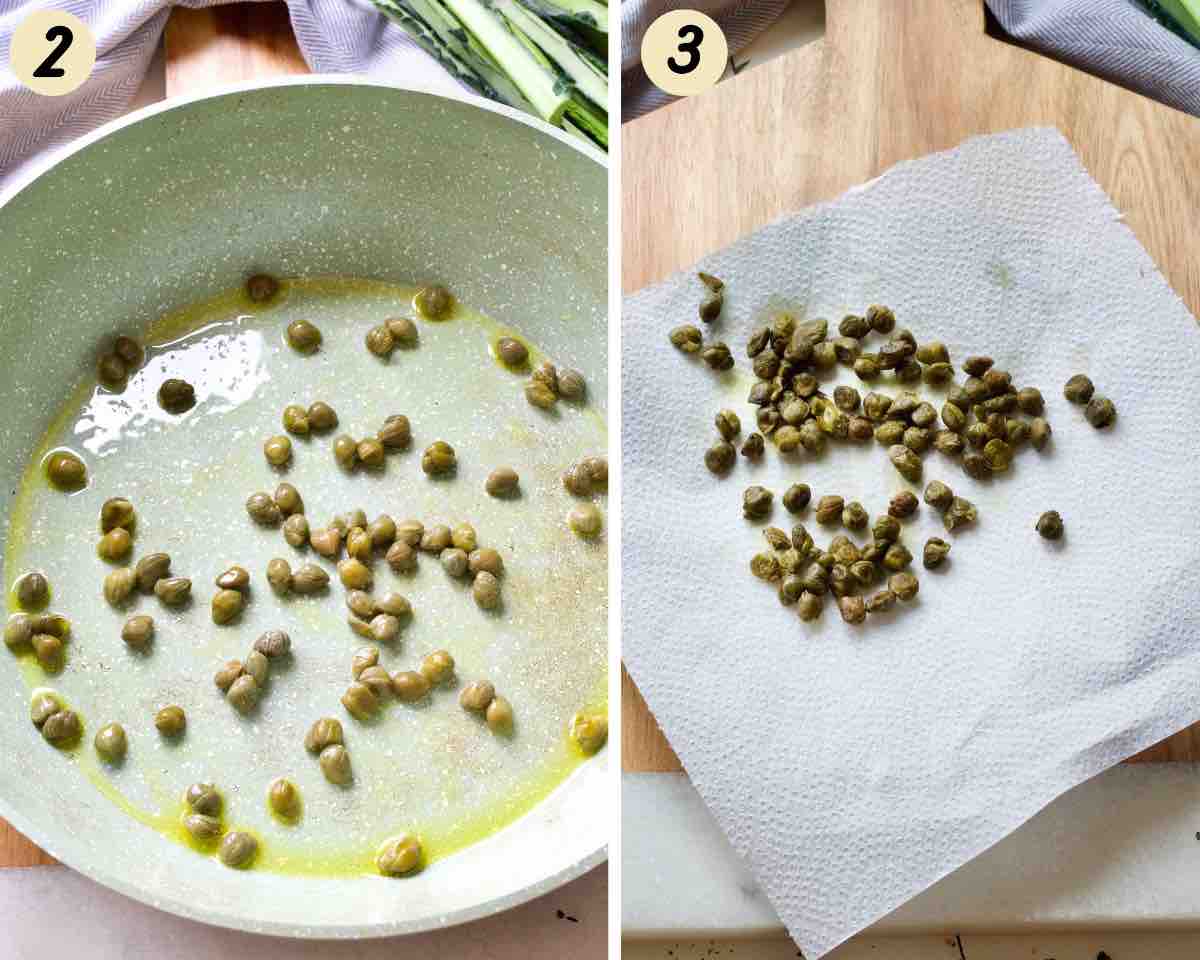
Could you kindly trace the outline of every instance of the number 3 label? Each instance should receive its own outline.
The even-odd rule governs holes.
[[[727,42],[721,29],[712,18],[695,10],[681,9],[668,12],[656,19],[646,31],[641,48],[642,64],[651,82],[668,94],[679,96],[690,96],[706,90],[719,80],[725,69],[728,56]]]
[[[95,38],[85,23],[69,13],[55,10],[42,10],[29,15],[13,32],[10,44],[10,67],[15,76],[27,87],[37,93],[48,96],[62,96],[78,88],[91,74],[96,58]]]

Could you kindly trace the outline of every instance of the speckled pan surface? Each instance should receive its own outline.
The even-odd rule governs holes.
[[[316,78],[218,95],[152,110],[115,125],[35,179],[0,209],[0,327],[9,346],[0,356],[0,394],[9,413],[0,424],[0,476],[8,492],[74,387],[91,377],[96,344],[119,330],[151,331],[147,378],[181,351],[226,350],[246,371],[234,384],[215,377],[183,430],[142,417],[132,440],[108,444],[97,430],[88,457],[98,481],[117,483],[124,457],[137,466],[146,515],[134,551],[166,549],[196,585],[196,603],[177,617],[144,597],[136,608],[158,619],[165,644],[147,663],[120,663],[92,555],[61,567],[53,605],[78,621],[70,655],[92,669],[50,681],[83,709],[89,734],[108,719],[122,719],[130,733],[132,763],[111,778],[121,792],[143,807],[240,752],[246,774],[231,792],[230,827],[243,823],[295,857],[298,874],[229,871],[134,820],[94,788],[83,759],[66,759],[46,747],[28,720],[28,683],[12,657],[0,672],[0,814],[64,862],[131,896],[180,914],[233,927],[296,936],[356,937],[426,929],[489,914],[552,888],[604,858],[607,754],[581,764],[517,822],[399,882],[342,869],[338,877],[304,872],[303,859],[323,854],[272,824],[263,811],[262,790],[272,775],[292,775],[306,792],[306,822],[325,816],[365,842],[378,839],[362,820],[390,802],[420,823],[436,821],[439,796],[455,786],[446,817],[498,781],[528,800],[541,758],[529,746],[546,743],[604,658],[605,548],[554,536],[572,502],[553,480],[560,462],[603,445],[606,398],[606,171],[598,157],[492,105],[381,86]],[[323,601],[278,605],[261,572],[269,555],[304,562],[278,535],[244,525],[244,496],[279,481],[261,459],[261,441],[277,428],[282,399],[313,400],[322,392],[351,432],[363,436],[386,411],[413,417],[414,449],[391,458],[380,476],[341,476],[332,465],[330,436],[297,444],[292,476],[317,524],[351,507],[434,520],[474,519],[481,539],[513,557],[503,615],[487,618],[429,557],[410,583],[375,562],[378,589],[399,589],[417,612],[400,645],[383,651],[389,669],[406,669],[434,646],[458,647],[462,679],[493,672],[518,711],[518,735],[508,747],[468,721],[448,691],[424,717],[393,706],[376,726],[346,729],[363,790],[327,796],[310,756],[280,757],[282,746],[309,722],[308,684],[349,682],[349,657],[360,643],[345,627],[340,585]],[[485,350],[495,328],[472,316],[421,328],[422,346],[383,365],[361,347],[373,311],[405,312],[402,283],[445,282],[470,305],[588,377],[589,403],[546,421],[520,398],[520,383],[489,360]],[[276,676],[257,716],[240,722],[210,686],[216,661],[245,653],[257,632],[281,619],[297,647],[296,663]],[[232,299],[211,305],[228,326],[181,338],[157,319],[238,286],[249,269],[300,278],[269,311],[250,311]],[[98,715],[126,691],[142,713],[164,698],[185,699],[196,732],[173,754],[142,718]],[[170,518],[172,482],[181,511],[227,497],[246,539],[220,558],[201,547],[224,533],[192,530]],[[206,606],[222,563],[243,560],[254,575],[252,601],[237,628],[212,626]],[[316,366],[302,367],[274,335],[297,309],[313,313],[332,340]],[[513,504],[490,503],[479,493],[491,461],[507,454],[527,480],[527,495]],[[419,472],[419,449],[439,437],[458,448],[461,472],[452,484],[432,484]],[[18,553],[53,558],[75,524],[58,527],[43,513]],[[364,277],[382,284],[349,291],[311,278]],[[577,681],[552,681],[568,658],[588,661]],[[65,503],[95,522],[92,487]],[[449,743],[461,744],[466,763],[452,765],[442,754]],[[432,750],[426,782],[411,756]],[[156,676],[180,681],[175,693],[154,690]],[[6,534],[16,497],[9,494],[0,507]],[[425,399],[439,381],[449,386],[436,405]],[[324,713],[344,717],[333,689]],[[572,605],[567,617],[538,617],[556,606]]]

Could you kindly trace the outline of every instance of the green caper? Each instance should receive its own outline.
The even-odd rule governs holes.
[[[383,613],[378,613],[371,620],[369,624],[369,631],[372,638],[381,643],[391,643],[398,637],[401,630],[401,624],[399,618],[391,614]]]
[[[274,558],[267,563],[266,576],[269,584],[276,593],[285,594],[292,589],[295,579],[289,563],[284,558]]]
[[[270,495],[264,492],[256,492],[248,498],[245,505],[248,514],[256,523],[266,526],[278,525],[282,519],[282,514],[278,506]]]
[[[233,659],[226,662],[214,675],[214,683],[222,693],[227,693],[231,686],[244,673],[244,666],[241,660]]]
[[[259,685],[253,676],[243,672],[232,684],[226,693],[226,699],[239,713],[246,714],[252,711],[256,705],[259,697],[260,689]]]
[[[421,674],[433,685],[438,685],[450,679],[454,672],[454,658],[446,650],[437,650],[428,654],[422,659],[419,669]]]
[[[33,618],[27,614],[21,613],[13,613],[6,621],[4,631],[4,642],[11,652],[19,652],[29,645],[34,634],[33,625]]]
[[[557,394],[542,382],[531,380],[524,388],[525,397],[530,404],[541,409],[550,409],[557,403]]]
[[[843,595],[838,600],[839,610],[844,621],[851,624],[860,624],[866,619],[866,604],[863,597],[855,595]]]
[[[285,435],[277,435],[268,439],[264,444],[264,455],[269,464],[276,467],[281,467],[285,465],[291,460],[292,448],[290,439]]]
[[[494,574],[484,569],[476,573],[472,588],[472,595],[478,606],[483,609],[494,609],[500,604],[500,582]]]
[[[557,379],[558,393],[561,398],[570,401],[581,401],[585,396],[587,391],[586,382],[582,374],[577,370],[570,368],[564,368],[558,371]]]
[[[65,650],[63,641],[60,637],[49,634],[35,632],[30,641],[38,663],[46,673],[59,673],[63,666],[65,655]]]
[[[101,508],[100,515],[100,528],[102,533],[107,533],[116,528],[123,528],[132,531],[135,523],[135,512],[132,504],[128,499],[121,497],[114,497],[105,501]]]
[[[874,540],[884,542],[895,542],[901,536],[901,526],[898,519],[893,514],[885,514],[877,517],[872,526],[872,535]]]
[[[367,468],[374,469],[382,468],[385,461],[385,448],[382,442],[375,438],[368,438],[359,442],[355,450],[357,461]]]
[[[939,510],[944,510],[949,507],[955,496],[952,490],[947,485],[940,481],[934,480],[927,485],[924,492],[924,499],[927,504]]]
[[[116,562],[128,556],[132,548],[132,538],[130,533],[126,528],[117,527],[102,536],[97,545],[97,553],[103,559],[109,562]]]
[[[177,705],[169,705],[162,708],[155,714],[154,723],[160,734],[167,737],[179,737],[186,729],[186,715],[183,709]]]
[[[368,619],[375,614],[376,608],[374,599],[369,593],[359,590],[349,590],[346,595],[346,602],[347,606],[355,616],[364,619]]]
[[[370,562],[372,555],[372,546],[370,536],[364,529],[356,527],[347,532],[346,543],[346,549],[348,556],[364,563]]]
[[[1056,511],[1051,510],[1043,513],[1038,519],[1035,525],[1035,529],[1043,537],[1050,540],[1058,540],[1063,536],[1064,526],[1061,515]]]
[[[61,490],[71,491],[83,487],[87,481],[87,469],[80,457],[70,451],[55,451],[46,460],[45,467],[48,478],[52,485]]]
[[[460,549],[452,547],[443,551],[440,555],[439,559],[444,569],[451,577],[462,577],[467,573],[469,561],[467,553]]]
[[[97,362],[97,378],[102,385],[111,389],[120,389],[124,384],[128,376],[127,366],[123,359],[114,352],[101,354]]]
[[[752,485],[745,490],[743,496],[743,516],[749,519],[760,519],[767,516],[771,511],[773,504],[773,492],[759,485]]]
[[[425,552],[432,553],[439,553],[449,547],[452,542],[452,532],[448,526],[438,523],[423,531],[419,543],[420,549]]]
[[[963,452],[965,445],[962,435],[947,429],[935,431],[933,438],[933,447],[947,456],[957,456]]]
[[[584,503],[576,506],[569,512],[567,520],[569,528],[578,536],[585,539],[592,539],[600,534],[603,524],[603,517],[601,511],[596,505],[589,503]]]
[[[137,578],[134,570],[127,567],[112,571],[105,578],[103,586],[103,593],[106,600],[111,606],[118,606],[124,603],[132,594],[137,584]]]
[[[1091,400],[1094,392],[1094,386],[1090,378],[1082,374],[1071,376],[1064,386],[1063,392],[1066,399],[1075,404],[1086,404]]]
[[[951,550],[951,546],[948,542],[936,537],[928,539],[924,547],[923,556],[923,564],[926,569],[934,569],[940,566]]]
[[[395,339],[386,324],[380,324],[370,329],[365,336],[365,344],[369,352],[378,357],[389,357],[395,347]]]
[[[139,652],[144,651],[149,647],[154,635],[154,621],[149,615],[136,615],[129,618],[124,625],[121,632],[122,639],[129,648]]]
[[[219,625],[228,624],[240,614],[245,604],[245,597],[241,591],[230,589],[217,590],[211,601],[211,614],[213,622]]]
[[[1085,410],[1085,417],[1092,426],[1098,429],[1111,425],[1115,421],[1117,414],[1115,406],[1110,399],[1100,396],[1093,396],[1087,403]]]
[[[988,460],[981,452],[971,451],[964,455],[962,465],[964,472],[973,478],[982,480],[991,477],[992,469]]]
[[[326,748],[332,745],[339,745],[343,743],[343,732],[341,722],[335,718],[321,718],[313,723],[305,738],[304,745],[309,752],[320,753]]]
[[[849,529],[856,530],[865,528],[870,520],[866,510],[860,502],[853,501],[845,505],[842,514],[842,524]]]
[[[359,680],[363,672],[369,668],[378,665],[380,652],[377,647],[371,646],[362,649],[356,652],[352,660],[352,665],[351,672],[354,679]]]
[[[345,747],[340,742],[325,746],[319,753],[319,763],[321,770],[327,781],[336,785],[344,786],[350,783],[352,779],[352,774],[349,754]]]
[[[335,439],[333,449],[335,459],[343,468],[350,469],[355,465],[357,458],[358,442],[348,435],[342,434]]]
[[[298,819],[301,809],[301,800],[299,791],[295,784],[285,778],[280,777],[273,780],[268,787],[267,803],[271,812],[282,819],[290,821]]]
[[[905,445],[893,445],[888,448],[888,456],[896,470],[904,477],[913,482],[919,481],[922,473],[922,465],[920,457]]]
[[[315,432],[325,432],[338,427],[338,418],[334,409],[329,404],[322,401],[316,401],[310,405],[307,411],[307,417],[309,428]]]
[[[243,664],[243,674],[253,679],[260,690],[264,688],[268,678],[270,666],[266,655],[253,648],[252,651],[247,655]]]
[[[528,359],[528,349],[520,340],[509,336],[502,336],[496,341],[495,348],[496,354],[503,364],[511,368],[519,368],[524,366]]]
[[[422,469],[427,475],[434,476],[443,475],[454,471],[457,465],[455,451],[446,441],[437,440],[426,449],[423,454],[421,464]]]
[[[494,733],[503,734],[511,731],[513,725],[514,713],[511,703],[504,696],[496,695],[485,711],[485,721],[487,725]]]
[[[364,684],[357,682],[350,685],[340,699],[342,704],[350,714],[360,721],[365,721],[373,717],[378,713],[379,707],[378,699],[371,689]]]
[[[729,348],[724,342],[718,341],[710,344],[701,350],[701,358],[707,366],[714,370],[725,371],[732,369],[735,363]]]
[[[897,599],[896,595],[889,589],[885,589],[874,594],[866,600],[865,607],[867,613],[875,614],[883,612],[893,607]]]
[[[49,599],[49,582],[43,573],[36,571],[31,571],[19,577],[14,584],[13,590],[18,604],[24,611],[36,611],[45,606]]]
[[[168,413],[181,414],[192,408],[196,402],[195,389],[188,381],[172,377],[161,384],[157,393],[157,399],[160,407]]]
[[[1038,450],[1042,450],[1050,439],[1052,434],[1051,426],[1044,418],[1038,417],[1032,420],[1029,425],[1029,438],[1033,447]]]
[[[470,572],[474,575],[486,572],[497,578],[503,574],[504,566],[502,557],[495,549],[485,547],[472,550],[468,557]]]
[[[279,283],[273,276],[260,273],[251,276],[247,279],[245,287],[247,295],[253,302],[264,302],[273,298],[279,292]]]
[[[393,692],[400,701],[409,703],[418,701],[427,695],[431,687],[430,681],[422,674],[416,671],[402,671],[393,675],[391,679]]]
[[[154,593],[163,604],[170,606],[180,606],[187,602],[190,598],[192,584],[190,579],[183,577],[165,577],[157,581],[154,586]]]
[[[996,397],[1009,392],[1012,388],[1010,373],[993,367],[985,372],[981,378],[988,389],[990,396]]]
[[[723,292],[710,290],[700,300],[698,308],[698,316],[704,323],[710,323],[718,318],[722,310],[724,301]]]
[[[332,526],[325,528],[310,531],[309,543],[316,552],[327,559],[335,559],[341,551],[342,535],[338,528]]]
[[[41,690],[32,695],[30,705],[30,717],[35,727],[41,729],[49,718],[64,709],[64,704],[56,692],[47,690]]]
[[[689,323],[675,327],[670,332],[669,337],[670,343],[682,352],[689,353],[697,353],[702,347],[702,334],[699,328]]]
[[[399,836],[390,838],[381,845],[376,856],[376,867],[383,876],[405,876],[421,868],[423,856],[421,844],[418,838],[411,834],[404,834]]]
[[[347,589],[358,590],[369,590],[373,582],[373,577],[370,568],[356,558],[350,557],[339,562],[337,568],[340,580]]]
[[[97,752],[103,760],[111,764],[120,763],[125,757],[127,750],[127,738],[123,727],[118,723],[110,723],[101,728],[97,733],[94,739],[94,746]]]
[[[805,483],[796,483],[788,487],[781,497],[781,501],[788,512],[794,514],[802,512],[808,505],[811,499],[811,488]]]
[[[243,592],[248,591],[250,584],[250,574],[245,568],[239,565],[231,565],[215,578],[214,584],[221,590],[235,590]]]
[[[82,725],[77,713],[69,709],[61,709],[49,715],[41,725],[41,731],[44,739],[52,745],[61,749],[69,747],[78,741],[82,733]]]
[[[290,404],[284,408],[282,415],[282,425],[286,432],[298,436],[307,436],[310,431],[310,422],[306,409],[298,404]]]
[[[410,348],[417,344],[419,335],[416,325],[409,317],[394,317],[386,320],[385,325],[392,336],[397,346],[404,348]]]
[[[490,473],[485,483],[485,491],[492,497],[512,497],[518,492],[519,478],[517,472],[510,467],[499,467]]]
[[[444,319],[450,312],[454,305],[454,298],[448,289],[439,285],[433,285],[421,289],[414,297],[414,305],[418,312],[423,318],[434,321]]]
[[[196,782],[189,786],[185,793],[184,798],[186,806],[196,813],[219,818],[223,805],[223,799],[220,793],[212,783],[204,782]]]
[[[881,560],[881,565],[886,569],[892,571],[899,571],[911,564],[912,556],[907,547],[900,543],[892,543],[886,550]]]
[[[411,425],[407,416],[400,414],[388,416],[377,434],[377,439],[386,449],[406,449],[411,441]]]
[[[249,866],[257,854],[258,846],[257,840],[248,833],[240,831],[232,831],[223,837],[218,848],[217,855],[222,864],[231,868],[243,868]]]
[[[899,443],[904,439],[905,429],[903,421],[889,420],[878,425],[875,429],[874,434],[875,438],[881,445],[889,447]]]
[[[298,490],[293,484],[286,482],[280,482],[273,493],[273,499],[281,514],[286,517],[304,513],[304,505],[303,500]]]
[[[740,419],[734,411],[727,409],[722,409],[715,415],[715,425],[722,438],[731,442],[739,433],[741,429]]]
[[[568,737],[584,755],[592,755],[598,752],[606,743],[608,734],[608,717],[602,713],[586,712],[579,712],[572,717],[568,726]]]
[[[314,352],[320,347],[322,340],[322,333],[314,324],[307,320],[295,320],[288,324],[286,331],[286,337],[290,347],[303,354],[310,354]]]
[[[113,343],[113,353],[124,362],[127,369],[131,371],[140,366],[144,359],[144,350],[136,340],[127,335],[119,335]]]
[[[994,473],[1006,471],[1012,462],[1013,450],[1005,440],[997,439],[990,439],[983,448],[983,455]]]
[[[185,829],[194,840],[201,844],[206,844],[215,840],[221,835],[223,828],[220,819],[214,816],[197,813],[189,813],[182,818],[182,823]]]
[[[478,712],[484,712],[495,696],[495,688],[489,681],[473,681],[465,686],[462,690],[459,698],[460,706],[469,711]]]
[[[298,594],[312,594],[327,588],[329,581],[329,576],[324,569],[313,564],[303,564],[292,575],[292,588]]]
[[[417,568],[417,555],[413,547],[401,540],[397,540],[389,548],[386,554],[386,561],[394,572],[411,572]]]
[[[915,598],[919,590],[919,582],[915,576],[907,572],[897,572],[888,578],[888,588],[898,599],[907,602]]]
[[[756,578],[766,581],[772,581],[780,578],[780,568],[779,561],[774,553],[763,552],[755,555],[751,560],[750,567],[752,573]]]
[[[799,596],[797,605],[799,618],[803,621],[809,622],[819,617],[823,608],[823,601],[821,596],[805,589]]]
[[[834,524],[840,522],[845,504],[844,499],[837,495],[825,495],[818,500],[815,510],[815,519],[821,524]]]
[[[943,516],[943,521],[947,531],[952,532],[960,527],[974,522],[977,518],[977,510],[971,502],[961,497],[955,497]]]

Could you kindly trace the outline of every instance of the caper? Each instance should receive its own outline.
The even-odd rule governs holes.
[[[725,371],[732,369],[735,363],[729,348],[724,342],[718,341],[710,344],[701,350],[701,358],[707,366],[714,370]]]
[[[137,583],[137,577],[133,569],[127,567],[112,571],[104,578],[103,593],[106,600],[111,606],[117,606],[125,602],[132,594]]]
[[[860,502],[853,501],[845,505],[842,514],[842,524],[849,529],[856,530],[865,528],[870,520],[866,510]]]
[[[993,358],[986,356],[969,356],[962,363],[963,370],[970,376],[979,377],[983,376],[993,365]]]
[[[266,576],[269,584],[276,593],[285,594],[291,590],[294,584],[294,578],[290,564],[284,558],[274,558],[267,563]]]
[[[226,697],[229,703],[242,714],[247,714],[253,710],[257,703],[260,692],[260,686],[255,677],[243,671],[234,681],[226,692]]]
[[[788,487],[781,497],[781,501],[789,513],[796,514],[802,512],[808,505],[811,499],[811,488],[805,483],[796,483]]]
[[[111,389],[119,389],[126,381],[128,374],[127,366],[123,359],[114,352],[101,354],[97,362],[97,378],[102,385]]]
[[[799,596],[797,605],[799,618],[803,621],[809,622],[818,618],[822,612],[823,602],[822,597],[805,589]]]
[[[1040,417],[1035,417],[1029,424],[1029,438],[1033,447],[1038,450],[1042,450],[1050,439],[1052,434],[1050,424],[1044,419]]]
[[[140,652],[148,648],[153,638],[154,632],[154,621],[149,615],[135,615],[127,620],[122,629],[121,634],[123,641],[132,649]]]
[[[584,503],[576,506],[569,512],[567,520],[569,528],[579,537],[589,539],[598,536],[603,526],[603,515],[596,505],[589,503]]]
[[[452,532],[447,525],[438,524],[431,527],[423,532],[419,542],[420,549],[425,552],[438,553],[448,548],[452,542]]]
[[[924,499],[927,504],[939,510],[944,510],[949,507],[955,496],[952,490],[947,485],[940,481],[934,480],[927,485],[924,492]]]
[[[30,712],[31,720],[36,727],[41,729],[49,718],[64,709],[63,703],[56,692],[44,690],[34,694],[31,698],[30,705]]]
[[[390,838],[381,845],[376,855],[376,866],[380,874],[387,876],[404,876],[412,873],[421,867],[423,854],[420,840],[411,834],[404,834],[399,836]]]
[[[592,755],[598,752],[606,743],[608,734],[608,717],[599,713],[580,712],[574,715],[571,719],[568,726],[568,736],[581,752],[587,755]]]
[[[132,548],[132,538],[130,533],[127,529],[119,527],[104,534],[100,539],[97,546],[97,553],[103,559],[109,562],[115,562],[127,557]]]
[[[485,482],[485,490],[491,497],[512,497],[518,492],[519,478],[517,472],[510,467],[498,467],[490,473]]]
[[[31,641],[34,634],[33,624],[34,618],[22,613],[13,613],[6,621],[4,632],[4,641],[10,651],[18,652],[27,646]]]
[[[771,511],[773,503],[773,492],[759,485],[752,485],[745,490],[743,496],[743,516],[749,519],[760,519],[767,516]]]
[[[502,336],[497,340],[495,345],[496,353],[502,363],[511,368],[519,368],[524,366],[528,359],[528,350],[520,340],[509,336]]]
[[[1063,392],[1066,399],[1075,404],[1086,404],[1091,400],[1094,392],[1094,386],[1090,378],[1082,374],[1071,376],[1064,386]]]
[[[411,441],[411,425],[407,416],[400,414],[395,414],[387,417],[377,434],[377,440],[387,449],[406,449]],[[359,456],[362,457],[360,448]]]
[[[381,701],[390,695],[392,691],[391,678],[383,667],[376,665],[365,667],[356,679],[360,683],[367,687]]]
[[[442,552],[439,559],[444,569],[450,576],[459,577],[466,575],[469,562],[467,553],[461,549],[449,548]]]
[[[33,571],[23,575],[16,580],[13,588],[18,605],[24,610],[29,611],[41,609],[49,600],[49,584],[47,578],[41,572]]]
[[[309,752],[320,753],[327,747],[333,745],[339,745],[343,743],[343,732],[341,722],[335,718],[321,718],[313,723],[305,738],[304,745]]]
[[[341,551],[342,534],[337,527],[331,526],[326,528],[311,531],[309,538],[310,544],[317,553],[329,559],[335,559]]]
[[[888,456],[896,470],[907,479],[913,482],[919,481],[922,473],[922,464],[919,456],[906,446],[900,445],[893,445],[888,448]]]
[[[840,522],[845,503],[843,497],[836,495],[827,495],[820,498],[815,509],[815,518],[819,523],[828,524],[834,524]]]
[[[375,614],[376,608],[374,599],[369,593],[359,590],[351,590],[346,593],[346,602],[347,606],[355,616],[364,619],[368,619]]]
[[[319,749],[319,763],[321,770],[327,781],[336,785],[347,785],[352,779],[352,774],[349,753],[340,741],[341,730],[339,724],[338,731],[339,739]]]
[[[232,565],[215,578],[215,585],[222,590],[234,590],[244,592],[249,590],[250,582],[250,574],[245,568],[239,565]]]
[[[894,420],[888,420],[878,425],[875,429],[874,434],[875,438],[881,445],[890,447],[903,441],[906,428],[903,422]]]
[[[579,371],[568,367],[558,371],[557,379],[558,391],[559,396],[566,400],[573,401],[581,401],[585,396],[587,391],[586,382],[583,376]]]
[[[525,397],[530,404],[541,409],[550,409],[557,403],[557,394],[543,383],[531,380],[524,388]]]
[[[365,336],[365,344],[369,352],[376,356],[389,357],[395,347],[395,339],[386,324],[380,324],[370,329]]]
[[[494,609],[500,604],[500,585],[496,575],[485,570],[476,573],[472,588],[472,595],[478,606],[483,609]]]
[[[372,554],[372,546],[370,537],[366,530],[359,527],[354,527],[347,532],[346,539],[346,552],[349,557],[365,563],[371,562]]]
[[[378,642],[387,643],[394,641],[401,631],[401,624],[398,617],[388,613],[378,613],[370,620],[369,631],[372,638]]]
[[[126,335],[119,335],[113,343],[113,353],[124,362],[127,369],[131,371],[141,365],[144,359],[144,350],[136,340]]]
[[[503,734],[511,731],[513,725],[514,713],[511,703],[504,696],[496,695],[486,709],[485,718],[487,725],[494,733]]]
[[[69,709],[61,709],[48,717],[41,725],[41,731],[44,739],[56,747],[61,748],[66,748],[77,742],[82,733],[82,725],[77,713]]]
[[[329,582],[329,576],[325,570],[313,564],[303,564],[292,575],[292,589],[299,594],[310,594],[318,592],[326,588]]]
[[[322,340],[322,333],[314,324],[307,320],[295,320],[288,324],[286,331],[286,337],[290,347],[303,354],[310,354],[314,352],[320,347]]]
[[[438,285],[433,285],[421,289],[414,297],[414,306],[422,317],[429,320],[440,320],[446,317],[454,306],[454,297],[445,287]]]
[[[197,842],[203,844],[208,843],[216,839],[221,835],[223,828],[219,818],[203,814],[192,813],[184,816],[182,822],[189,835]]]
[[[254,680],[258,688],[264,688],[268,678],[270,668],[268,659],[265,654],[253,648],[243,663],[243,675],[248,676]]]
[[[350,469],[355,465],[357,458],[358,442],[348,435],[342,434],[335,439],[333,449],[335,459],[343,468]]]
[[[265,526],[273,526],[279,524],[282,519],[282,514],[278,506],[270,495],[264,492],[256,492],[249,497],[246,502],[246,509],[248,514],[255,522]]]
[[[416,552],[410,545],[403,541],[398,540],[389,547],[386,556],[386,561],[394,572],[409,572],[415,569],[417,565]]]
[[[347,589],[369,590],[373,582],[373,577],[369,568],[361,561],[352,556],[339,562],[337,568],[340,580]]]
[[[709,291],[702,298],[698,307],[699,318],[706,323],[710,323],[718,318],[723,307],[724,300],[723,293],[719,291]]]
[[[1111,425],[1115,421],[1117,414],[1115,406],[1110,399],[1100,396],[1093,396],[1087,403],[1085,410],[1085,417],[1092,426],[1098,429]]]
[[[385,325],[397,346],[404,348],[410,348],[417,344],[419,337],[418,330],[412,319],[405,317],[394,317],[386,320]]]
[[[184,413],[195,405],[196,399],[194,387],[187,381],[172,377],[161,384],[157,393],[157,399],[160,407],[169,413],[176,414]]]
[[[282,776],[271,781],[268,788],[267,799],[268,806],[272,813],[285,820],[294,820],[298,818],[301,810],[301,798],[296,785]]]
[[[214,684],[225,694],[233,684],[244,672],[244,665],[240,660],[234,659],[226,662],[214,675]]]
[[[702,347],[702,334],[699,328],[689,323],[675,327],[670,332],[669,337],[670,343],[682,352],[689,353],[697,353]]]
[[[961,497],[955,497],[943,516],[943,521],[947,530],[952,532],[960,527],[974,522],[977,518],[977,510],[971,502]]]
[[[187,602],[190,598],[192,584],[190,579],[183,577],[165,577],[157,581],[154,586],[154,593],[163,604],[170,606],[180,606]]]
[[[154,720],[155,725],[160,734],[167,737],[179,737],[186,729],[186,715],[183,709],[176,705],[167,705],[156,712]]]
[[[453,675],[455,663],[452,656],[446,650],[437,650],[425,656],[420,663],[419,672],[433,685],[438,685],[448,680]]]
[[[298,404],[290,404],[284,408],[282,415],[282,425],[286,432],[298,436],[305,436],[309,434],[311,425],[306,409]]]
[[[231,868],[243,868],[249,866],[257,854],[258,842],[251,834],[240,831],[233,831],[226,834],[222,839],[218,848],[217,855],[222,864]]]
[[[252,301],[259,302],[268,301],[276,295],[279,289],[279,283],[275,278],[269,275],[260,273],[250,276],[246,282],[246,293]]]
[[[923,556],[923,564],[926,569],[934,569],[941,565],[951,550],[951,546],[948,542],[936,537],[928,539],[924,547]]]
[[[356,681],[350,685],[340,699],[342,704],[350,714],[360,721],[365,721],[375,716],[379,709],[378,699],[369,687]]]
[[[30,641],[37,660],[42,669],[48,673],[57,673],[61,671],[65,657],[63,640],[59,637],[49,634],[35,632]]]
[[[373,438],[367,438],[358,443],[355,451],[357,462],[371,469],[377,469],[383,466],[385,461],[385,447],[380,440]]]
[[[865,605],[866,612],[872,614],[884,612],[894,606],[897,599],[896,595],[889,589],[885,589],[874,594],[866,600]]]
[[[1035,529],[1043,537],[1050,540],[1058,540],[1063,536],[1064,526],[1061,515],[1056,511],[1051,510],[1043,513],[1038,519],[1035,525]]]
[[[478,548],[470,552],[468,559],[469,570],[474,576],[484,571],[495,577],[501,577],[504,567],[501,555],[495,550],[491,548]]]
[[[94,747],[102,759],[111,764],[119,763],[125,757],[127,750],[127,738],[123,727],[118,723],[110,723],[101,728],[97,733],[94,739]]]
[[[727,409],[722,409],[715,415],[715,424],[718,431],[725,440],[731,441],[739,434],[741,427],[740,420],[734,411]]]
[[[211,601],[211,613],[213,622],[220,625],[229,623],[241,613],[245,603],[245,597],[241,591],[230,589],[217,590]]]
[[[87,480],[87,469],[82,460],[75,453],[68,451],[56,451],[46,459],[46,470],[48,478],[55,487],[62,490],[75,490],[84,486]]]
[[[477,712],[484,712],[495,696],[494,686],[489,681],[472,681],[463,688],[459,698],[460,706],[467,710]]]
[[[128,499],[120,497],[106,499],[101,508],[100,515],[100,529],[103,534],[117,528],[123,528],[132,531],[135,521],[135,512],[132,504]]]
[[[899,539],[901,532],[901,527],[898,519],[890,514],[877,516],[872,526],[872,535],[875,541],[893,542]]]
[[[888,588],[899,600],[907,602],[915,598],[919,590],[919,581],[913,574],[905,572],[897,572],[888,578]]]
[[[434,476],[446,474],[454,470],[457,464],[455,452],[451,446],[444,441],[438,440],[425,449],[421,462],[422,470],[428,475]]]
[[[379,657],[379,648],[372,646],[361,649],[354,654],[351,671],[354,679],[359,680],[362,673],[369,668],[378,665]]]

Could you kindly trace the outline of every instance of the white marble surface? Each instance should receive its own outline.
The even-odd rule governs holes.
[[[1175,763],[1118,766],[1065,794],[1014,833],[870,928],[871,936],[980,931],[996,932],[1200,929],[1200,765]],[[622,927],[626,937],[778,936],[783,928],[749,872],[739,859],[684,776],[668,774],[625,774],[623,780]]]

